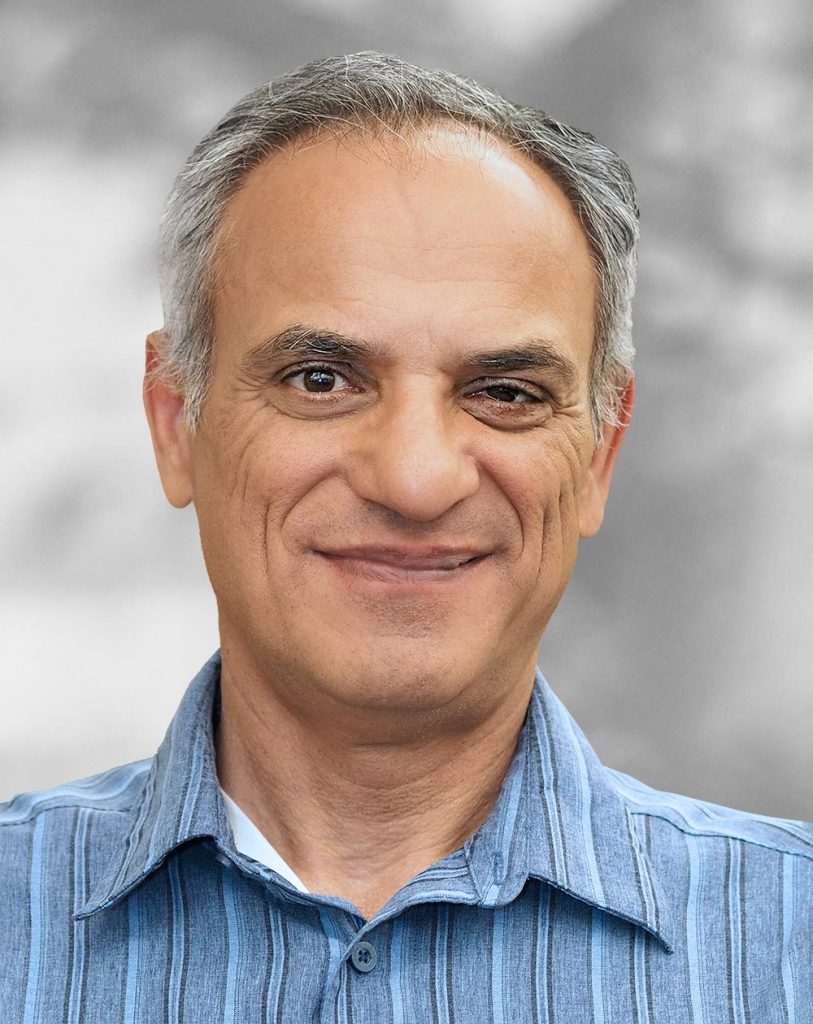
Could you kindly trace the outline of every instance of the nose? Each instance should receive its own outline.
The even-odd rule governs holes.
[[[375,420],[359,427],[360,436],[349,464],[348,482],[358,496],[388,509],[407,520],[426,523],[435,520],[458,503],[476,492],[480,484],[479,473],[475,458],[467,449],[466,439],[454,412],[439,399],[417,389],[410,394],[379,406]]]

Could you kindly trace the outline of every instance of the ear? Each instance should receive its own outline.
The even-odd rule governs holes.
[[[166,338],[162,331],[156,331],[147,336],[143,397],[146,414],[150,429],[155,456],[164,492],[172,505],[178,508],[184,507],[192,501],[193,495],[191,449],[188,431],[185,421],[183,396],[162,377],[161,370],[166,344]]]
[[[630,380],[619,401],[619,426],[605,425],[602,442],[597,446],[582,482],[579,498],[579,525],[580,537],[587,538],[596,534],[602,523],[614,466],[631,418],[634,400],[634,381]]]

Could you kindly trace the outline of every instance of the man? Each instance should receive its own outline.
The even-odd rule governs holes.
[[[179,176],[166,213],[161,250],[166,326],[148,339],[145,402],[163,487],[174,506],[193,502],[219,613],[221,649],[194,680],[156,757],[59,790],[16,798],[2,812],[0,975],[4,1022],[231,1021],[432,1022],[810,1022],[813,1018],[813,829],[659,793],[604,768],[535,668],[537,644],[571,574],[579,539],[597,532],[632,403],[630,317],[637,229],[634,191],[624,163],[590,137],[446,73],[421,71],[391,56],[363,54],[315,63],[248,94],[199,145]]]

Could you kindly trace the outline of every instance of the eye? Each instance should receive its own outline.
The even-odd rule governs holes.
[[[481,393],[498,402],[506,404],[531,404],[539,401],[539,398],[524,389],[517,386],[501,383],[486,387],[482,389]]]
[[[329,393],[345,389],[350,386],[347,378],[336,370],[328,366],[310,366],[297,370],[283,379],[296,390],[312,393]]]
[[[505,406],[517,406],[530,407],[544,405],[550,402],[550,396],[543,388],[525,381],[518,381],[510,379],[498,380],[491,379],[475,382],[469,394],[469,398],[494,407]]]
[[[547,422],[553,411],[553,398],[546,388],[536,382],[506,378],[483,378],[470,383],[464,395],[469,412],[479,420],[496,428],[525,429]]]

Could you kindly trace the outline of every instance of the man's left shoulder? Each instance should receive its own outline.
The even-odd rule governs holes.
[[[742,856],[762,850],[768,854],[797,858],[804,863],[813,881],[813,823],[763,815],[740,810],[691,797],[657,790],[619,771],[607,769],[614,786],[624,801],[639,833],[646,835],[649,843],[666,842],[681,843],[690,851],[697,851],[697,856],[725,855],[726,849],[737,848]]]

